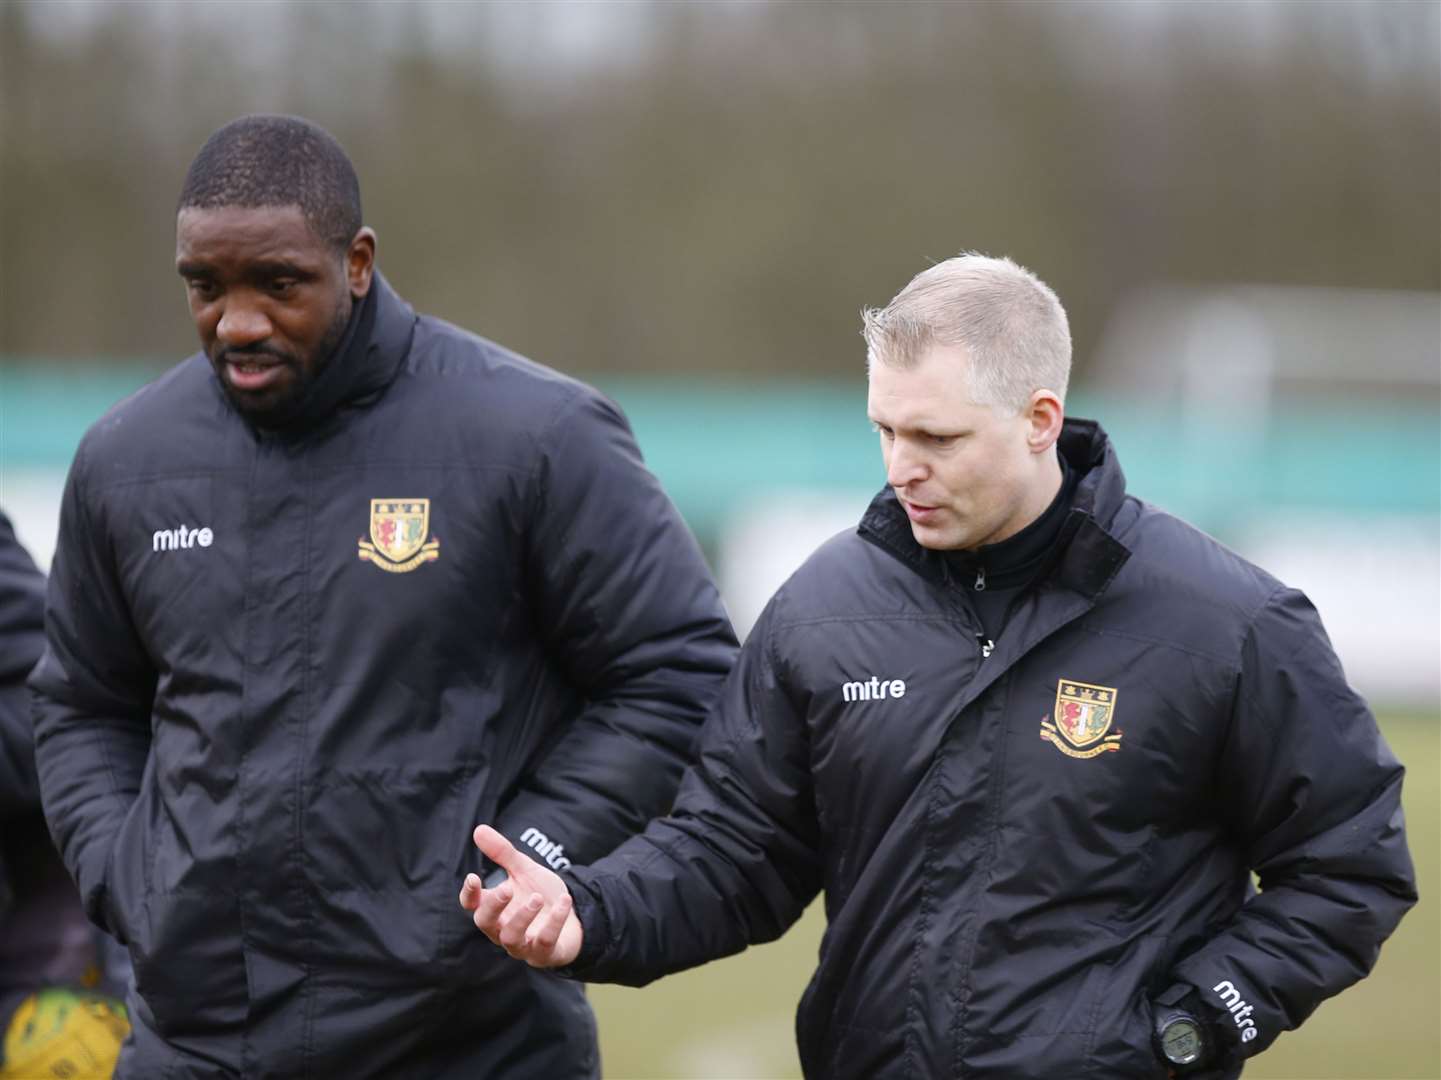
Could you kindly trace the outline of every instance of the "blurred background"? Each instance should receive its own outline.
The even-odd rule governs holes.
[[[745,2],[241,3],[9,1],[0,3],[0,502],[42,565],[52,552],[60,483],[82,430],[114,402],[196,348],[173,263],[173,206],[186,165],[211,130],[244,111],[299,112],[331,129],[354,157],[385,274],[410,302],[604,388],[630,415],[643,449],[704,545],[742,633],[774,588],[821,538],[852,524],[884,477],[865,415],[860,308],[884,303],[920,268],[966,249],[1013,256],[1053,285],[1070,312],[1077,356],[1069,412],[1100,418],[1114,437],[1133,492],[1183,515],[1313,596],[1343,659],[1409,769],[1406,799],[1424,899],[1383,954],[1377,974],[1246,1070],[1254,1078],[1441,1077],[1441,739],[1441,3],[1402,0],[858,3]],[[822,930],[815,909],[781,942],[638,991],[595,989],[609,1077],[795,1077],[791,1017]]]

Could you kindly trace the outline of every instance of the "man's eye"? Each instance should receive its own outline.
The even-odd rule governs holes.
[[[217,294],[217,289],[214,282],[203,279],[188,279],[186,283],[188,291],[199,299],[213,299]]]
[[[884,438],[888,440],[894,439],[894,431],[888,427],[873,422],[871,426],[872,432],[878,432]]]
[[[941,448],[945,448],[954,445],[957,441],[959,437],[954,435],[933,435],[929,437],[932,445]]]
[[[270,282],[269,289],[273,294],[281,296],[287,295],[295,289],[298,285],[298,280],[293,278],[277,278]]]

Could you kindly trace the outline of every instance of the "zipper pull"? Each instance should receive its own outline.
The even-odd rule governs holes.
[[[976,633],[977,642],[981,649],[983,659],[989,658],[994,648],[994,642],[981,633]]]
[[[984,566],[978,566],[975,580],[973,587],[973,591],[983,591],[986,587],[985,574],[985,570]]]

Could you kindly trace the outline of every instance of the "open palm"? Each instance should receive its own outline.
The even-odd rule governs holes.
[[[484,855],[507,872],[508,878],[492,889],[484,889],[478,875],[468,874],[459,896],[460,906],[473,913],[473,921],[479,930],[513,957],[540,968],[564,966],[574,961],[582,945],[583,929],[574,912],[570,893],[560,876],[519,852],[504,836],[488,825],[478,825],[473,834],[474,842]]]

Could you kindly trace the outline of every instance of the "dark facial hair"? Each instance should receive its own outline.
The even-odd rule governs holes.
[[[351,316],[360,306],[353,301],[339,304],[331,323],[315,351],[312,364],[306,366],[294,353],[260,342],[241,348],[221,348],[209,357],[226,395],[238,412],[250,422],[261,427],[279,426],[294,411],[321,373],[333,359],[338,345],[345,335]],[[289,385],[277,394],[257,401],[255,397],[235,391],[221,375],[225,364],[233,360],[240,361],[246,358],[261,357],[289,368],[294,375]]]

